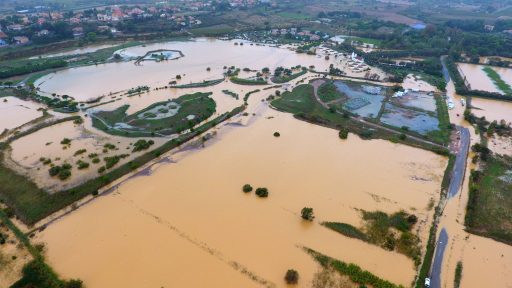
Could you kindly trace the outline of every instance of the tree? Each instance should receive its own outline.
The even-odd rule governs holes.
[[[299,275],[297,271],[293,269],[288,269],[285,275],[285,280],[287,284],[292,285],[297,284],[299,279]]]
[[[315,218],[313,210],[313,208],[307,207],[303,207],[301,211],[301,216],[304,220],[313,221],[314,217]]]

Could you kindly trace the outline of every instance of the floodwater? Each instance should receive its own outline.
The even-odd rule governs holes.
[[[57,53],[47,54],[39,56],[30,57],[29,59],[48,58],[49,58],[74,55],[81,55],[95,52],[99,50],[116,46],[117,45],[111,44],[106,44],[102,45],[93,45],[85,47],[75,49],[61,52]]]
[[[444,257],[441,279],[442,287],[453,287],[454,278],[457,262],[461,261],[463,265],[462,279],[460,287],[476,288],[481,287],[512,287],[512,246],[497,242],[491,239],[470,234],[465,231],[464,220],[468,198],[469,182],[469,170],[477,168],[471,163],[472,153],[470,153],[467,163],[467,169],[462,189],[458,197],[451,198],[444,209],[440,222],[438,232],[444,226],[448,232],[449,242]],[[469,123],[463,120],[464,107],[460,105],[461,96],[455,93],[453,81],[450,81],[447,86],[447,95],[455,101],[455,109],[449,110],[451,123],[469,128],[471,133],[471,146],[481,140]],[[474,97],[472,99],[474,105],[476,100],[487,100]],[[490,148],[494,150],[492,143],[495,140],[490,140]],[[480,110],[472,109],[474,114]],[[509,102],[493,101],[506,104]]]
[[[307,287],[319,266],[300,247],[305,246],[347,262],[355,263],[377,275],[393,282],[407,286],[413,281],[415,273],[413,261],[402,255],[342,236],[318,224],[322,221],[338,221],[360,226],[361,221],[358,209],[384,211],[390,213],[403,209],[419,216],[420,239],[426,240],[433,213],[427,207],[430,199],[438,200],[440,183],[446,162],[445,158],[426,151],[379,140],[364,141],[353,135],[344,141],[339,139],[336,131],[296,120],[292,116],[269,109],[260,100],[264,95],[250,99],[251,112],[256,112],[248,126],[228,125],[219,129],[218,134],[204,149],[173,154],[171,158],[175,163],[159,164],[150,175],[130,179],[113,192],[101,197],[52,224],[37,236],[36,241],[46,242],[48,261],[63,277],[79,277],[90,287],[244,287],[269,286],[286,287],[283,278],[287,269],[297,269],[300,274],[300,287]],[[270,191],[268,199],[260,199],[252,193],[243,194],[240,187],[248,182],[254,187],[267,187]],[[304,206],[313,207],[317,218],[313,223],[306,223],[300,219],[300,211]],[[274,131],[280,131],[281,137],[273,137]]]
[[[404,80],[402,84],[403,89],[416,90],[426,92],[433,92],[437,91],[437,88],[425,81],[421,79],[421,76],[416,75],[412,74],[408,74],[406,78]]]
[[[69,95],[81,102],[114,92],[145,85],[152,87],[162,87],[175,80],[176,75],[181,75],[182,79],[178,80],[178,84],[187,84],[222,78],[225,71],[224,67],[235,66],[240,69],[247,68],[259,71],[267,66],[271,71],[278,66],[289,67],[300,65],[307,67],[314,65],[316,71],[326,72],[331,64],[338,65],[334,56],[327,60],[313,55],[299,54],[286,48],[273,47],[253,44],[247,42],[243,45],[233,45],[241,40],[225,41],[208,38],[200,38],[194,41],[181,41],[160,43],[127,48],[123,51],[132,55],[144,55],[149,51],[160,49],[179,50],[186,56],[179,59],[159,62],[145,61],[141,66],[135,65],[133,61],[129,62],[113,63],[68,69],[47,75],[36,81],[36,85],[42,91],[50,94]],[[212,68],[209,72],[205,70],[208,67]],[[379,69],[373,68],[379,73]]]
[[[471,104],[473,107],[472,111],[476,116],[480,117],[485,116],[487,120],[492,121],[496,120],[497,121],[505,120],[508,124],[512,122],[512,102],[506,101],[495,100],[483,98],[476,97],[472,97]]]
[[[11,143],[12,150],[9,154],[8,160],[15,161],[9,166],[17,171],[28,176],[39,186],[51,192],[71,188],[82,182],[98,176],[97,170],[106,163],[102,161],[97,164],[92,163],[88,155],[91,153],[99,154],[98,158],[103,159],[104,157],[125,154],[130,154],[127,158],[120,160],[116,167],[134,158],[144,152],[140,152],[132,153],[133,146],[129,145],[136,141],[136,139],[112,136],[104,134],[99,131],[91,132],[93,128],[86,125],[76,125],[72,121],[68,121],[42,129],[36,132],[18,139]],[[44,165],[40,160],[41,157],[51,159],[53,164],[60,165],[67,163],[72,165],[72,176],[65,181],[58,180],[58,177],[50,177],[48,172],[50,165]],[[79,159],[90,164],[89,168],[78,170],[76,163]],[[156,142],[151,148],[153,149],[164,143],[165,139],[155,138],[151,138]],[[116,145],[116,150],[108,150],[108,152],[103,152],[105,143]],[[70,146],[59,144],[65,138],[71,139]],[[86,148],[86,152],[79,155],[75,155],[76,151]]]
[[[0,100],[0,134],[6,129],[12,129],[18,127],[39,117],[44,113],[37,110],[42,107],[42,106],[34,102],[29,101],[25,101],[15,97],[2,97]]]
[[[482,69],[486,66],[466,63],[458,63],[459,71],[462,71],[461,75],[464,79],[465,76],[470,85],[471,90],[478,90],[499,93],[503,93],[493,82]],[[494,67],[490,67],[493,69],[499,74],[502,79],[510,85],[512,85],[512,69]]]

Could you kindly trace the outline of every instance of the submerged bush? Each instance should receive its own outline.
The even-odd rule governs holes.
[[[285,276],[285,280],[287,284],[292,285],[297,284],[299,279],[299,275],[297,271],[293,269],[289,269],[286,273]]]
[[[261,188],[261,187],[256,189],[255,194],[259,197],[263,198],[268,197],[268,189],[266,188]]]
[[[243,192],[248,193],[252,191],[253,189],[253,187],[249,184],[245,184],[242,188]]]
[[[301,211],[301,217],[305,220],[311,221],[315,218],[313,210],[313,208],[307,207],[303,207]]]

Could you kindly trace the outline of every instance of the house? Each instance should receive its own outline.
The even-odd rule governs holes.
[[[73,35],[75,38],[79,38],[83,36],[84,32],[83,34],[83,28],[81,27],[76,27],[72,29],[73,33]]]
[[[23,45],[29,43],[29,38],[25,36],[17,36],[13,37],[13,43],[17,45]]]
[[[0,47],[5,46],[9,45],[8,44],[5,40],[1,39],[0,40]]]
[[[46,29],[42,29],[44,30],[39,31],[35,34],[38,34],[36,35],[40,37],[45,36],[49,34],[49,31]]]
[[[2,31],[0,31],[0,39],[2,39],[3,40],[8,38],[8,36]]]
[[[492,32],[494,30],[494,26],[492,25],[485,25],[484,28],[484,30],[488,32]]]
[[[7,26],[7,29],[11,31],[20,31],[24,29],[24,26],[19,24],[15,24]]]

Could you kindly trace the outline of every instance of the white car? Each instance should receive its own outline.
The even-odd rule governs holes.
[[[430,287],[430,278],[425,278],[425,287]]]

